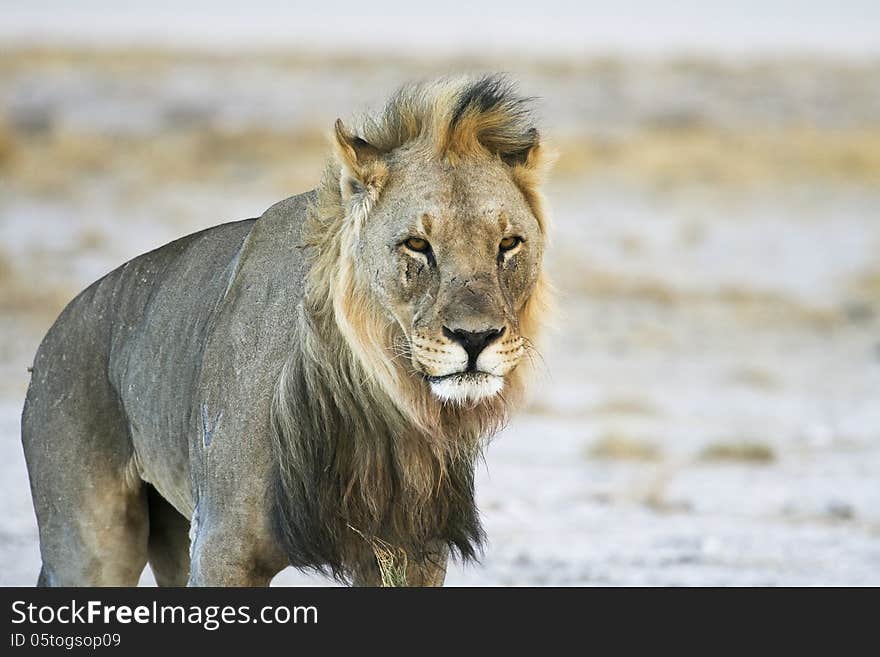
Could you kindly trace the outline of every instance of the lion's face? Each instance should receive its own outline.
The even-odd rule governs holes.
[[[527,337],[521,334],[521,314],[538,281],[545,239],[533,212],[511,176],[510,168],[497,158],[476,157],[450,165],[401,150],[388,161],[387,181],[365,224],[356,257],[359,279],[367,282],[401,332],[393,357],[407,360],[413,375],[424,379],[435,396],[443,401],[474,402],[496,395],[503,390],[505,379],[526,355]]]

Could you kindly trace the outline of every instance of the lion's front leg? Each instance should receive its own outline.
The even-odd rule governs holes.
[[[210,520],[201,522],[197,525],[191,548],[191,567],[188,586],[267,587],[274,576],[286,566],[286,561],[260,523],[240,522],[239,514],[227,512],[227,517],[219,522]]]
[[[408,568],[408,586],[438,587],[443,586],[445,579],[447,569],[448,557],[448,551],[444,546],[441,552],[437,554],[433,554],[429,559],[413,567]]]

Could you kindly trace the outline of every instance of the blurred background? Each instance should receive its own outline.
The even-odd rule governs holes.
[[[490,541],[482,565],[450,569],[449,585],[619,585],[880,584],[880,5],[875,2],[597,2],[477,2],[455,14],[414,10],[410,3],[340,1],[303,7],[265,0],[149,2],[3,0],[0,31],[0,585],[32,585],[39,570],[37,533],[20,445],[19,418],[34,350],[60,310],[81,288],[128,259],[184,234],[221,222],[258,215],[276,200],[314,187],[328,151],[327,132],[334,119],[376,108],[403,81],[459,72],[508,71],[538,103],[544,132],[561,154],[548,190],[555,238],[546,259],[559,291],[559,315],[541,350],[546,364],[530,406],[493,442],[479,471],[479,501]],[[324,582],[289,569],[275,579],[280,585]]]

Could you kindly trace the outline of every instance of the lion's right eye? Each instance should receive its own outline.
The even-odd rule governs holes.
[[[502,239],[499,244],[499,249],[502,253],[506,252],[511,251],[524,241],[522,237],[516,236],[510,236]]]
[[[424,239],[416,237],[411,237],[404,241],[404,246],[413,251],[420,253],[427,253],[431,248],[429,242]]]

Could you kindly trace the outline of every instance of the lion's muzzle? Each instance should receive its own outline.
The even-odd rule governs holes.
[[[496,395],[504,389],[504,377],[516,366],[524,352],[523,341],[519,336],[513,335],[506,326],[475,331],[442,326],[440,334],[416,331],[412,338],[413,355],[416,366],[422,372],[434,395],[443,401],[452,402],[476,402]]]

